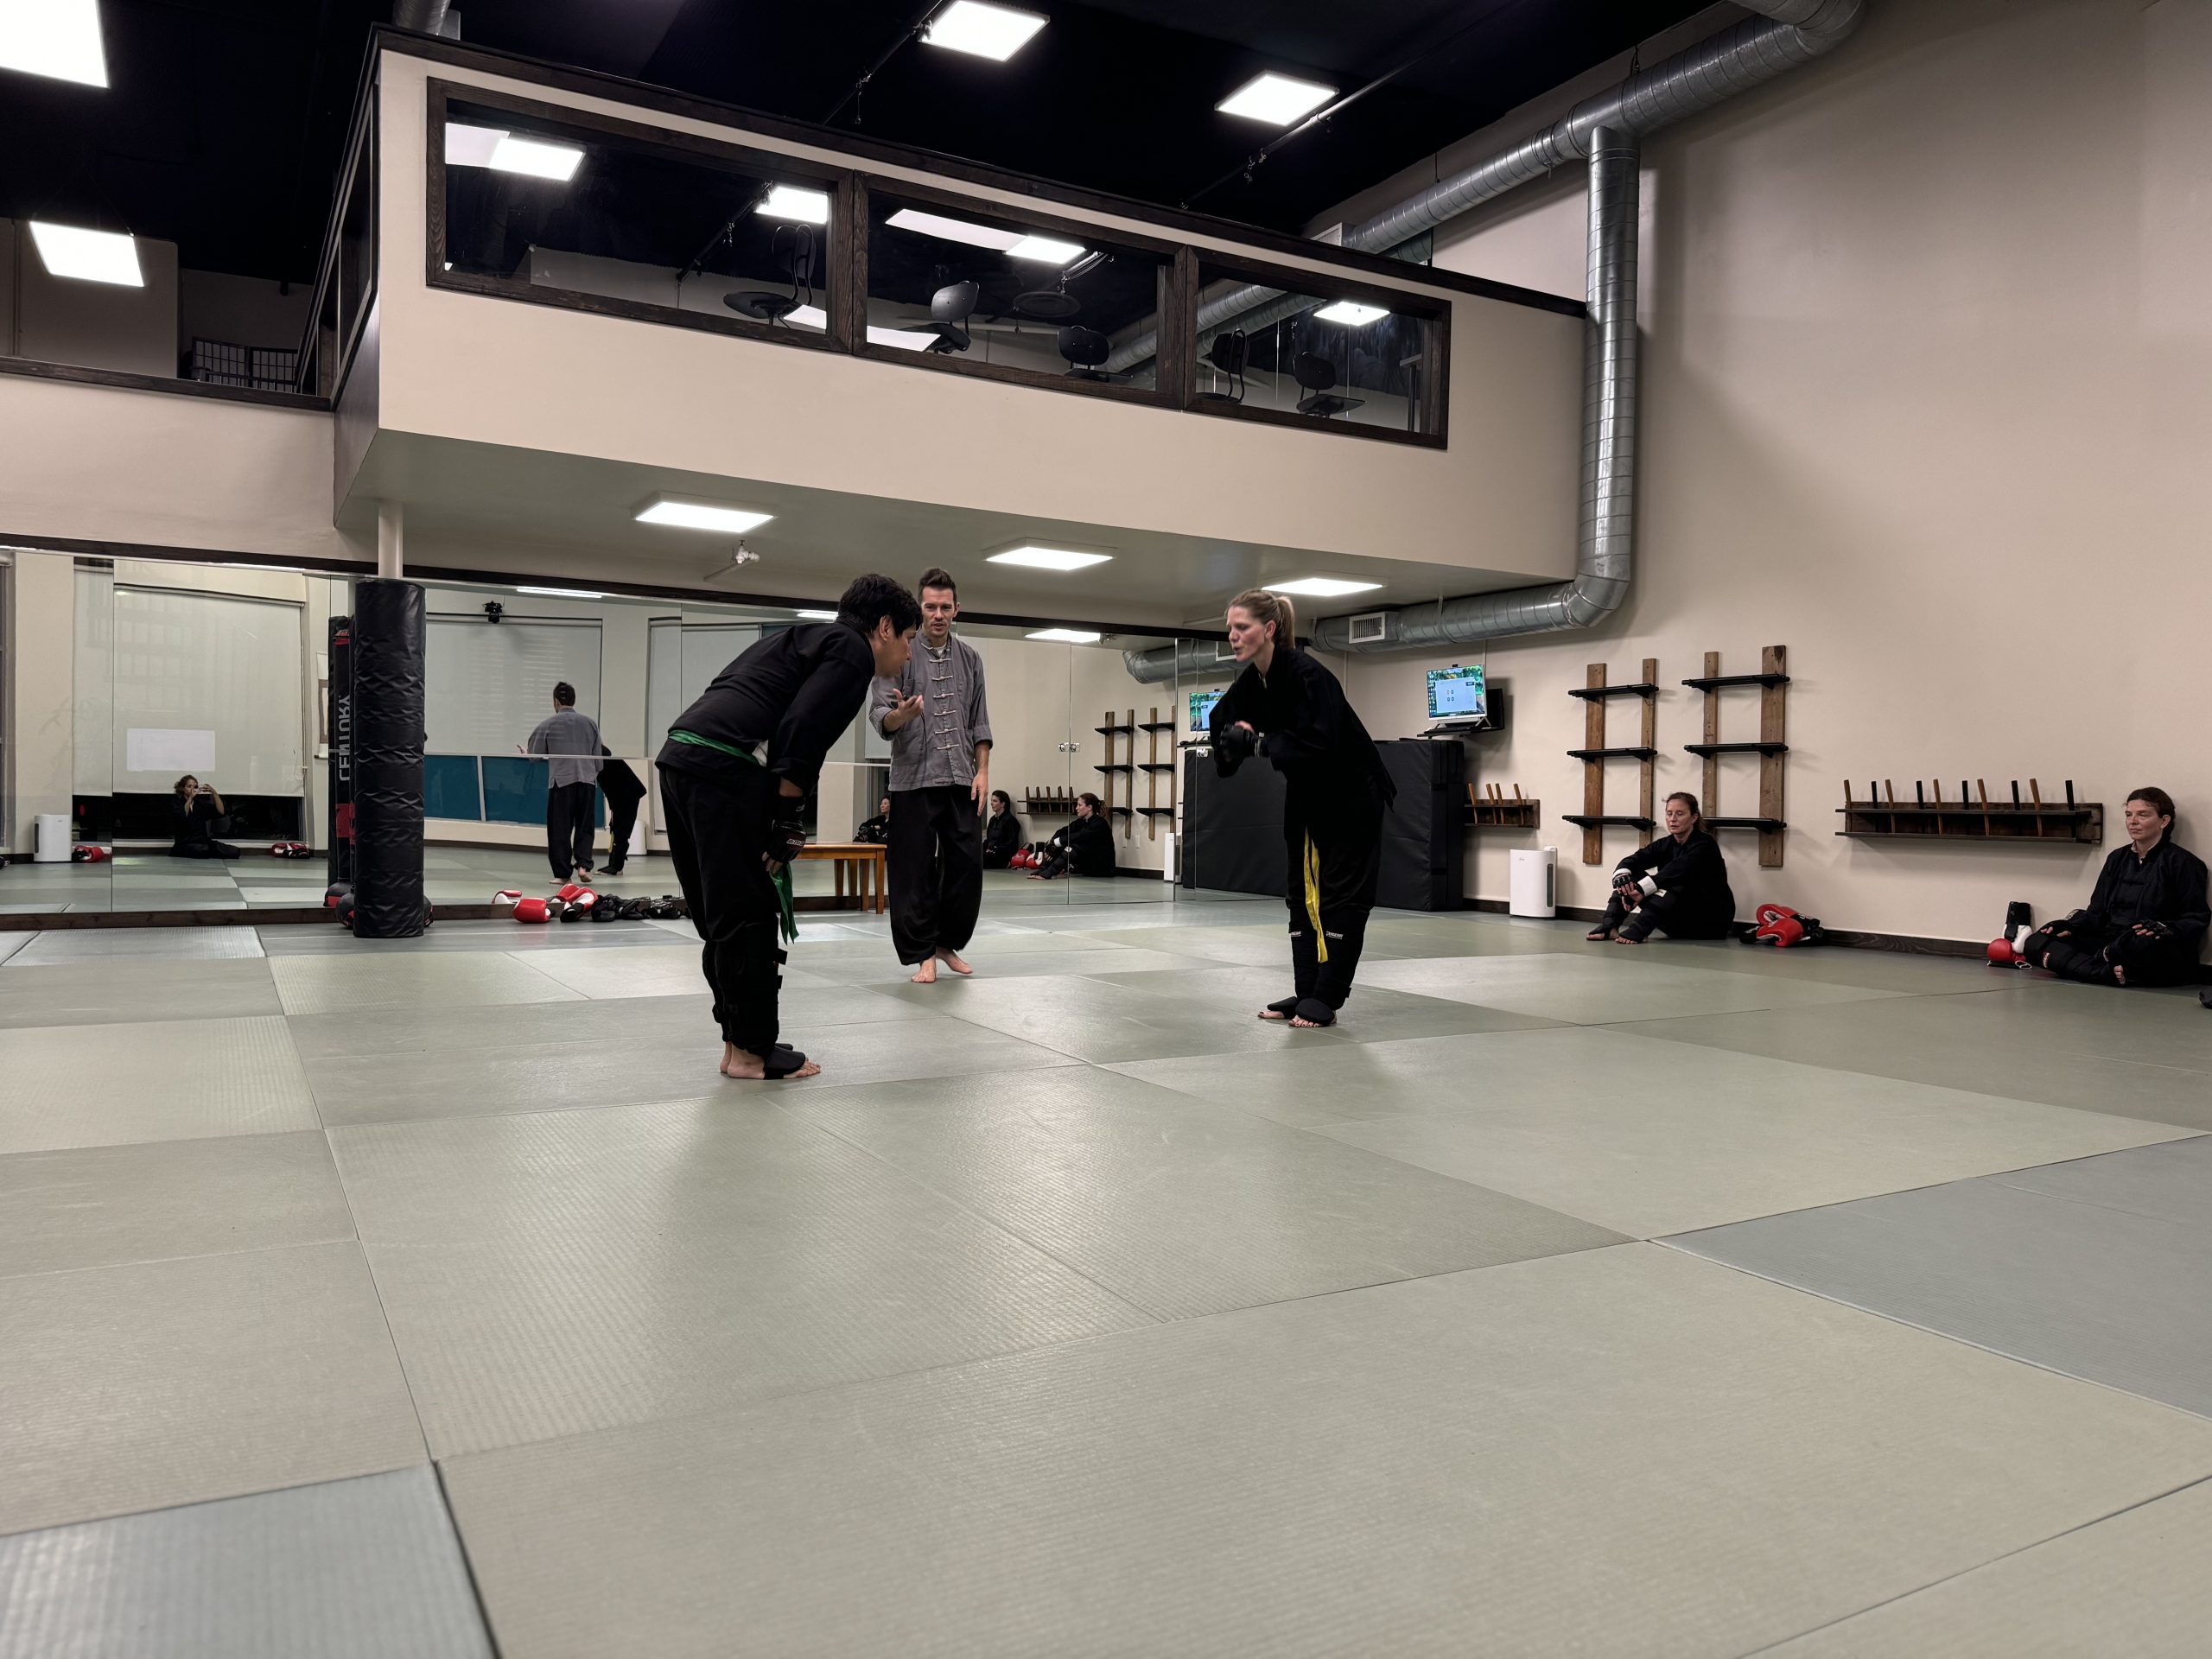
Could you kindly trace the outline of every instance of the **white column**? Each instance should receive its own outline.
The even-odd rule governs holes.
[[[380,499],[378,505],[378,551],[377,573],[379,577],[397,579],[404,575],[404,503]]]

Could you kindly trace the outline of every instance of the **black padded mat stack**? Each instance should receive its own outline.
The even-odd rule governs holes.
[[[377,577],[357,583],[353,619],[355,899],[354,932],[362,938],[417,937],[426,927],[423,877],[426,610],[424,589],[412,582]]]

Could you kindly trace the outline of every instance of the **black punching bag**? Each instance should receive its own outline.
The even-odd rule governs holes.
[[[416,583],[376,577],[356,583],[353,625],[355,935],[363,938],[401,938],[420,936],[427,925],[423,883],[426,606],[424,590]]]

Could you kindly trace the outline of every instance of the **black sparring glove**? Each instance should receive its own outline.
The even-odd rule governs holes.
[[[2135,930],[2154,939],[2164,940],[2172,937],[2172,930],[2165,921],[2152,920],[2138,924]]]
[[[768,860],[781,866],[793,862],[806,844],[806,837],[796,804],[792,804],[770,820],[764,837],[763,852]]]
[[[1257,734],[1243,724],[1232,724],[1216,734],[1213,741],[1217,756],[1232,765],[1239,764],[1256,754],[1259,741]]]

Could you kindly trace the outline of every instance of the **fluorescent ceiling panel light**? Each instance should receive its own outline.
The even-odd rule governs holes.
[[[926,43],[1000,61],[1006,61],[1046,25],[1047,18],[1033,13],[975,0],[957,0],[931,21],[923,37]]]
[[[449,121],[445,127],[445,162],[448,166],[490,167],[494,152],[508,135],[506,130]]]
[[[1271,590],[1277,593],[1314,597],[1335,597],[1380,588],[1381,583],[1323,577],[1312,577],[1292,582],[1267,584]]]
[[[1218,111],[1284,127],[1314,111],[1336,95],[1335,88],[1268,72],[1258,76],[1215,106]]]
[[[901,349],[924,350],[938,343],[939,336],[932,333],[869,325],[867,329],[867,338],[870,343]]]
[[[988,556],[987,562],[1066,572],[1110,561],[1112,555],[1055,548],[1032,544],[1025,545]]]
[[[1100,632],[1065,627],[1052,627],[1029,632],[1024,637],[1033,640],[1062,642],[1074,644],[1096,644],[1103,638]]]
[[[109,85],[96,0],[0,0],[0,67],[101,88]]]
[[[744,534],[771,520],[772,514],[735,507],[728,505],[663,495],[636,513],[637,522],[736,534]]]
[[[830,198],[827,192],[776,183],[755,212],[773,218],[814,224],[826,224],[830,219]]]
[[[1347,301],[1340,301],[1318,309],[1314,314],[1318,319],[1352,326],[1363,326],[1391,315],[1385,308]]]
[[[1001,230],[919,210],[901,207],[885,222],[890,226],[1005,253],[1012,258],[1064,266],[1086,251],[1080,245],[1043,235]]]
[[[572,589],[562,588],[518,585],[514,590],[518,594],[581,600],[601,600],[606,597],[605,594],[597,591]]]
[[[585,153],[575,147],[518,137],[510,132],[503,136],[493,149],[487,165],[493,169],[562,182],[571,180]]]
[[[29,222],[33,238],[45,267],[54,276],[126,287],[145,286],[133,238],[127,234],[59,226],[35,220]]]
[[[822,308],[801,304],[785,314],[784,321],[787,323],[799,327],[826,330],[826,313]]]
[[[839,613],[836,610],[827,609],[804,608],[794,611],[794,615],[800,620],[828,621],[836,621]]]

